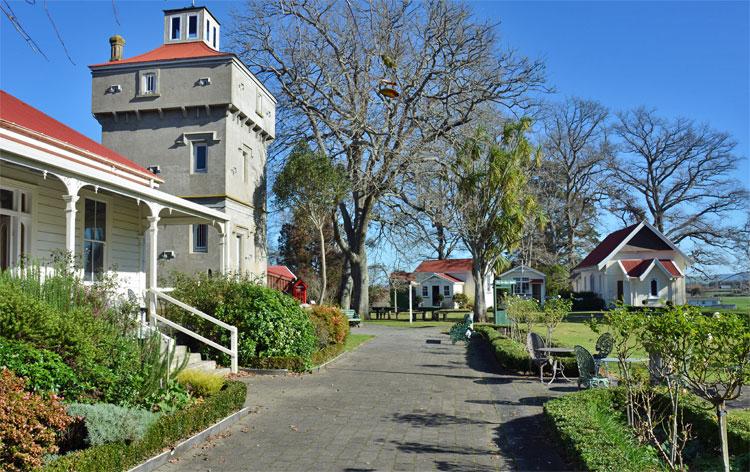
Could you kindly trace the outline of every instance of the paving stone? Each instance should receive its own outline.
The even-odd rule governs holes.
[[[564,470],[566,466],[547,436],[542,416],[543,401],[573,389],[562,382],[551,389],[532,378],[500,373],[485,345],[475,342],[468,350],[463,344],[451,345],[449,339],[436,328],[403,329],[366,325],[355,332],[375,334],[375,338],[354,351],[343,356],[318,373],[300,376],[259,376],[246,379],[249,389],[247,405],[258,410],[230,428],[231,435],[219,440],[209,450],[193,449],[176,462],[163,466],[160,471],[265,471],[288,470],[310,471],[431,470],[480,471],[511,470]],[[426,344],[426,339],[442,339],[442,344]]]

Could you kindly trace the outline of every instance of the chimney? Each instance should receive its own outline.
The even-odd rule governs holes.
[[[125,41],[123,37],[119,35],[113,35],[109,40],[111,47],[111,53],[110,62],[118,61],[122,59]]]

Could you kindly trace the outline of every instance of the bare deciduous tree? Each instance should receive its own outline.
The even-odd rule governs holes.
[[[368,316],[368,281],[366,240],[374,209],[385,193],[391,191],[396,178],[415,162],[420,147],[471,121],[476,107],[491,103],[513,108],[524,108],[532,105],[526,92],[543,86],[543,65],[518,56],[515,52],[500,50],[494,25],[475,22],[466,5],[443,1],[415,3],[404,1],[369,1],[303,0],[268,1],[251,0],[244,11],[235,14],[231,38],[236,52],[279,96],[279,135],[294,142],[301,138],[315,141],[318,149],[345,165],[351,191],[348,201],[339,205],[338,243],[347,255],[353,283],[353,305],[363,316]]]
[[[606,123],[608,112],[606,108],[597,102],[578,98],[571,98],[562,103],[552,105],[543,121],[542,147],[544,152],[544,160],[538,176],[534,181],[537,192],[537,198],[547,216],[542,242],[550,253],[557,256],[557,262],[563,262],[570,268],[577,263],[582,253],[591,248],[596,239],[597,206],[604,196],[602,182],[606,169],[606,163],[612,153],[607,134]]]
[[[668,120],[660,117],[652,110],[639,108],[619,115],[614,130],[621,141],[619,158],[612,161],[610,177],[615,184],[612,190],[631,207],[625,209],[633,213],[644,212],[655,226],[676,244],[685,241],[694,242],[691,254],[697,262],[707,264],[722,263],[720,251],[732,252],[746,243],[740,223],[734,225],[732,215],[747,209],[749,192],[731,176],[741,158],[735,152],[736,142],[726,133],[713,130],[707,125],[683,118]],[[638,200],[625,198],[635,193]]]

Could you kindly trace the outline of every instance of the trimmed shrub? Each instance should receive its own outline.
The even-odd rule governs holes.
[[[71,400],[77,399],[84,389],[79,383],[76,375],[70,367],[64,363],[62,358],[54,352],[37,349],[29,344],[0,337],[0,367],[6,367],[17,375],[25,379],[25,386],[27,390],[35,392],[52,392]]]
[[[176,276],[174,296],[206,313],[238,328],[239,363],[244,366],[257,367],[256,358],[282,357],[303,359],[304,368],[294,370],[304,370],[310,367],[310,358],[316,347],[315,331],[310,319],[294,298],[275,290],[264,287],[248,279],[238,277],[202,276],[191,277]],[[228,331],[200,318],[186,315],[180,309],[170,308],[168,316],[184,326],[224,345],[229,345],[230,336]],[[200,346],[201,353],[226,365],[230,362],[228,356],[213,349]]]
[[[484,325],[476,325],[475,332],[480,334],[483,338],[489,342],[495,358],[500,366],[500,367],[518,372],[528,372],[530,364],[530,360],[524,345],[505,337],[492,327]]]
[[[572,311],[596,311],[603,310],[607,307],[605,301],[593,292],[571,292],[570,296],[573,302],[572,307]],[[568,298],[566,293],[561,292],[560,295],[564,298]]]
[[[321,305],[314,305],[307,311],[315,331],[316,337],[318,341],[318,349],[322,349],[331,344],[344,344],[349,333],[349,326],[348,319],[338,307]]]
[[[545,414],[552,426],[554,432],[565,449],[569,459],[575,463],[577,469],[593,471],[634,472],[664,470],[654,449],[640,444],[624,418],[623,412],[613,407],[613,389],[591,389],[570,394],[547,402],[544,407]]]
[[[315,352],[312,357],[312,363],[314,366],[318,366],[334,358],[342,353],[345,349],[345,344],[331,344]]]
[[[208,371],[193,369],[186,369],[179,373],[176,378],[179,383],[186,387],[189,392],[195,396],[205,397],[213,395],[219,392],[225,384],[225,377],[220,374]]]
[[[309,370],[312,360],[311,358],[307,359],[299,356],[290,356],[286,357],[253,357],[245,359],[243,365],[246,367],[258,369],[286,369],[295,372],[304,372]]]
[[[245,401],[247,388],[244,383],[236,381],[228,381],[225,389],[199,403],[174,413],[162,415],[148,429],[142,439],[128,443],[114,443],[97,446],[68,454],[47,464],[42,470],[50,472],[64,472],[73,471],[80,472],[117,471],[127,470],[180,441],[214,424],[242,407]]]
[[[67,413],[72,416],[83,418],[86,434],[84,440],[85,444],[93,446],[116,442],[123,442],[128,443],[143,437],[148,427],[160,416],[146,410],[122,407],[117,405],[101,403],[95,404],[82,404],[74,403],[67,406]]]
[[[9,370],[3,368],[0,372],[0,464],[3,470],[14,471],[28,470],[41,466],[44,455],[57,453],[58,449],[56,444],[58,432],[66,428],[71,421],[63,406],[55,395],[43,396],[24,391],[25,385],[24,380],[18,377]]]

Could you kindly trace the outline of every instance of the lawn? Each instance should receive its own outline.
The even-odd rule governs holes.
[[[723,304],[736,304],[737,308],[737,311],[741,311],[746,313],[750,312],[750,296],[723,296],[719,298]]]
[[[371,339],[375,337],[374,335],[362,334],[350,333],[345,342],[344,349],[346,351],[352,351],[357,348],[364,343]]]

